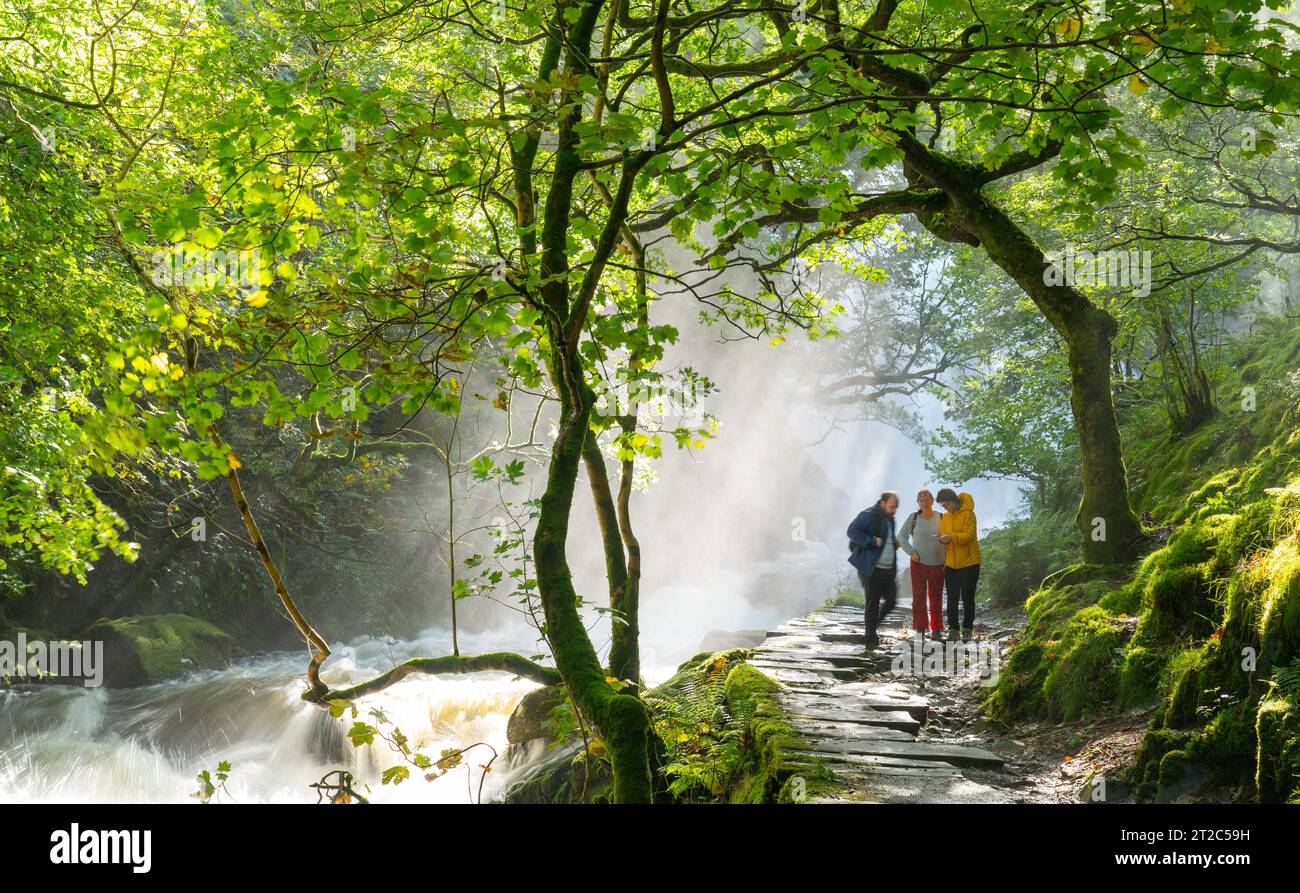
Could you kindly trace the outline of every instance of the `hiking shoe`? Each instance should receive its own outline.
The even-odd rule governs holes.
[[[958,641],[960,633],[957,627],[953,626],[948,629],[946,641],[951,641],[953,642]]]
[[[867,649],[876,649],[880,644],[880,640],[877,634],[873,633],[867,633],[866,637],[865,645]]]
[[[967,627],[963,629],[961,636],[963,642],[971,640],[973,637],[973,628]]]

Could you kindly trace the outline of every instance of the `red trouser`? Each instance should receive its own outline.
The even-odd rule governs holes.
[[[912,629],[923,630],[927,628],[934,632],[941,632],[943,628],[942,596],[944,587],[945,569],[944,565],[931,566],[922,564],[913,558],[910,564],[910,571],[912,590]],[[928,589],[929,624],[926,623],[927,602]]]

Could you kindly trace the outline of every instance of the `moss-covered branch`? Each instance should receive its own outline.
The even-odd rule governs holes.
[[[559,684],[561,680],[559,672],[553,668],[544,666],[515,653],[496,652],[472,656],[447,656],[432,658],[413,658],[370,680],[347,688],[318,690],[310,689],[303,694],[303,699],[318,703],[340,700],[352,700],[386,689],[412,674],[445,675],[492,671],[508,672],[547,685]]]

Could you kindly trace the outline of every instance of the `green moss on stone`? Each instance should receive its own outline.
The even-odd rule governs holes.
[[[1278,698],[1268,698],[1259,705],[1256,718],[1257,760],[1256,785],[1258,800],[1267,803],[1300,803],[1300,711],[1294,703]]]
[[[104,642],[105,685],[124,687],[156,683],[175,678],[195,670],[216,669],[226,666],[236,653],[236,642],[227,634],[209,622],[182,614],[165,614],[99,620],[80,635],[79,639]]]
[[[1167,659],[1167,654],[1140,646],[1133,646],[1126,650],[1120,672],[1117,702],[1120,707],[1126,709],[1138,709],[1152,706],[1158,701],[1160,693],[1160,681]]]

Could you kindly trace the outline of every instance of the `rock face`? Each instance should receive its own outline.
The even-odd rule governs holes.
[[[508,721],[506,734],[509,745],[506,755],[507,772],[522,761],[530,763],[501,799],[504,803],[536,804],[602,802],[608,798],[612,777],[605,759],[588,759],[576,728],[569,729],[563,741],[555,741],[555,729],[548,726],[555,710],[566,702],[566,688],[562,685],[552,685],[530,691],[520,700]]]
[[[612,775],[606,762],[599,759],[586,760],[581,741],[572,741],[556,746],[517,783],[504,795],[502,802],[509,804],[570,804],[582,802],[606,802],[612,785]]]
[[[550,716],[551,712],[565,700],[565,690],[563,686],[547,686],[527,693],[521,700],[508,720],[507,729],[507,741],[512,744],[521,744],[536,738],[549,738],[550,734],[542,725]]]
[[[221,668],[226,666],[235,654],[235,642],[230,636],[212,624],[184,614],[165,614],[99,620],[77,637],[82,640],[104,642],[104,684],[111,687],[132,687],[165,681],[195,670]]]

